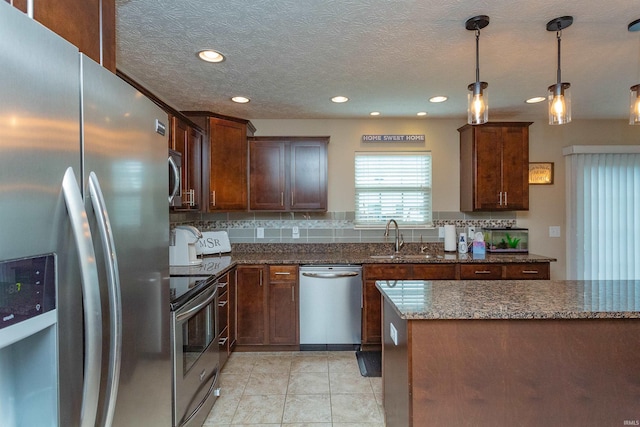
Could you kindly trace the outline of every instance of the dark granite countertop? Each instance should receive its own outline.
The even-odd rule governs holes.
[[[317,265],[336,264],[361,264],[472,263],[525,263],[556,262],[555,258],[525,253],[501,254],[487,254],[482,257],[475,257],[471,254],[463,254],[444,252],[442,243],[428,243],[421,246],[426,248],[425,253],[420,253],[421,245],[408,242],[398,255],[393,255],[393,244],[378,244],[232,244],[232,252],[218,255],[207,255],[202,258],[203,262],[199,265],[180,267],[170,266],[170,275],[175,276],[206,275],[221,275],[236,265],[261,264],[313,264]]]
[[[376,281],[376,286],[397,311],[401,318],[409,320],[459,319],[588,319],[609,318],[640,319],[640,280],[620,281],[518,280],[484,281],[440,281],[400,280],[391,283],[384,281]]]

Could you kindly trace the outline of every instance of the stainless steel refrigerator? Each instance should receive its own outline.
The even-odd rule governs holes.
[[[58,423],[62,426],[95,425],[135,426],[171,426],[171,368],[168,266],[169,226],[167,192],[167,139],[162,130],[168,115],[133,88],[80,53],[76,48],[6,3],[0,2],[0,219],[0,261],[54,254],[57,304]]]

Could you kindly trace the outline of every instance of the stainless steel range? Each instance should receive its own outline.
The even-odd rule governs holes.
[[[173,426],[201,426],[212,408],[219,393],[218,382],[219,373],[218,316],[218,282],[211,276],[170,277],[172,322],[172,329],[171,333],[173,358]]]

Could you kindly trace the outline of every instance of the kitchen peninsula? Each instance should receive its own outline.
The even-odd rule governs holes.
[[[460,425],[489,426],[539,426],[578,425],[583,426],[638,425],[640,413],[640,281],[444,281],[406,280],[393,283],[379,281],[375,283],[383,296],[383,390],[386,425],[390,427]]]

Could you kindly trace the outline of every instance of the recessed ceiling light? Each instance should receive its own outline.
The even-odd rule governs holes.
[[[379,116],[381,113],[377,111],[374,111],[369,114],[372,116]]]
[[[336,96],[330,99],[335,103],[343,103],[348,101],[349,99],[348,97],[342,96]]]
[[[531,104],[538,103],[542,102],[546,100],[546,97],[542,97],[538,96],[539,97],[533,97],[526,100],[525,102]]]
[[[427,112],[419,112],[418,111],[417,116],[426,116],[427,114]]]
[[[208,62],[217,63],[222,62],[225,60],[225,56],[219,52],[209,49],[205,49],[207,50],[202,50],[198,52],[198,57],[204,61]]]
[[[435,103],[440,103],[445,101],[449,98],[446,96],[434,96],[429,99],[430,102]]]
[[[250,99],[246,97],[240,96],[235,96],[231,98],[232,101],[238,103],[249,103],[250,101]]]

